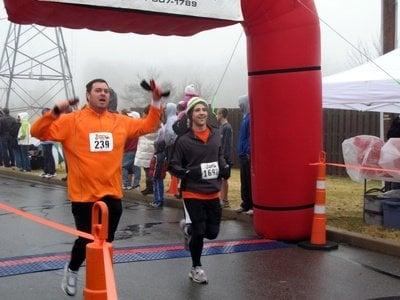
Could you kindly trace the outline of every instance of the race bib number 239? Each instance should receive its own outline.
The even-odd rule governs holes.
[[[95,132],[93,133],[89,133],[90,151],[93,152],[109,152],[113,150],[113,138],[112,133],[108,132]]]

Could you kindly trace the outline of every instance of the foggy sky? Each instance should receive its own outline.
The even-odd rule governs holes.
[[[237,97],[247,92],[246,38],[240,25],[230,26],[200,33],[190,37],[161,37],[153,35],[123,34],[118,34],[110,32],[98,32],[86,30],[77,30],[63,29],[64,37],[66,41],[76,92],[80,98],[84,98],[84,86],[87,81],[98,77],[106,79],[118,94],[122,93],[125,86],[136,81],[139,75],[144,77],[148,76],[148,71],[156,69],[160,75],[160,80],[175,82],[177,86],[192,79],[204,81],[204,85],[211,85],[217,88],[218,84],[222,81],[216,95],[216,106],[237,107]],[[369,45],[380,38],[380,27],[381,17],[380,0],[315,0],[321,23],[322,62],[323,74],[328,75],[349,68],[350,46],[322,22],[326,22],[333,27],[355,45],[361,42]],[[7,20],[0,20],[0,50],[2,50],[4,41],[9,24]],[[239,39],[239,44],[224,77],[222,77],[235,45]],[[6,16],[5,9],[0,9],[0,17]]]

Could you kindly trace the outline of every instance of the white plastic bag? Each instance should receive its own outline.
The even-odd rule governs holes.
[[[381,156],[379,161],[379,165],[383,168],[388,169],[395,169],[400,171],[400,138],[390,138],[381,149]],[[393,171],[393,172],[390,171],[386,173],[389,173],[396,181],[400,181],[400,172]]]
[[[342,144],[343,155],[345,164],[353,166],[357,166],[377,168],[381,168],[379,163],[381,149],[384,143],[380,138],[374,136],[364,135],[360,135],[345,140]],[[368,179],[385,177],[386,173],[378,170],[367,170],[347,167],[346,170],[351,179],[358,182],[362,182],[364,178]]]

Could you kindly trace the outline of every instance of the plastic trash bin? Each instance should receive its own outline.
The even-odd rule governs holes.
[[[393,228],[400,229],[400,198],[399,201],[393,201],[385,200],[382,202],[383,214],[383,224],[385,227],[389,227]]]
[[[364,222],[369,225],[380,225],[380,227],[383,223],[383,214],[382,205],[383,199],[378,197],[377,195],[366,194],[365,196],[364,194],[364,209],[363,214]]]

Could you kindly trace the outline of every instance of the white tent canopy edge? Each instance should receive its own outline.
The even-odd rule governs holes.
[[[349,70],[332,75],[324,77],[322,81],[323,85],[323,107],[327,108],[366,111],[394,113],[400,113],[400,49],[396,49],[369,62]]]

